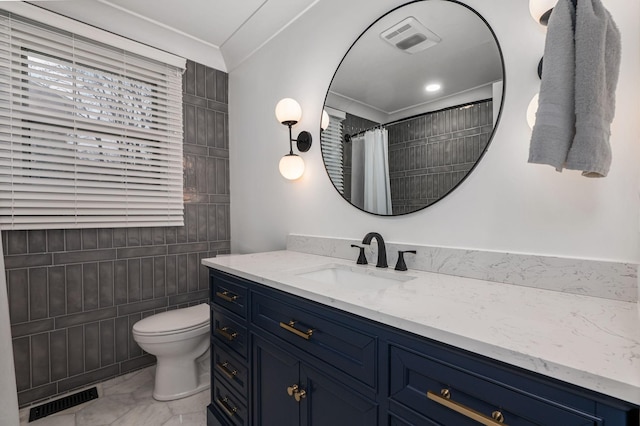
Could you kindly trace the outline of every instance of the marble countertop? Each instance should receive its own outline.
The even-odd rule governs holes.
[[[636,404],[640,405],[640,317],[636,303],[618,301],[413,270],[398,272],[389,267],[384,273],[413,278],[384,288],[367,289],[328,284],[296,275],[331,263],[373,274],[383,272],[372,265],[356,265],[354,261],[289,251],[276,251],[263,253],[225,256],[201,260],[203,265],[236,275],[259,283],[438,341]]]

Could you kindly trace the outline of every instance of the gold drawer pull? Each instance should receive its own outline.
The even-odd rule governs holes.
[[[504,423],[504,417],[501,412],[495,411],[492,413],[493,419],[483,414],[454,401],[450,400],[451,395],[449,389],[442,389],[439,395],[434,392],[430,391],[427,392],[427,397],[431,400],[473,420],[487,426],[507,426]]]
[[[288,323],[280,322],[280,327],[290,332],[295,334],[300,337],[305,338],[303,339],[309,340],[312,335],[314,331],[313,329],[309,329],[305,332],[306,331],[301,331],[295,328],[296,321],[292,320]]]
[[[228,327],[224,327],[222,328],[216,328],[216,331],[224,337],[230,341],[233,341],[238,335],[238,333]]]
[[[236,413],[238,409],[234,406],[231,406],[229,399],[227,397],[221,398],[223,399],[217,398],[216,400],[217,404],[225,411],[228,416],[233,417]]]
[[[216,363],[216,365],[221,372],[225,374],[228,378],[233,380],[238,373],[236,369],[231,366],[228,361],[227,361],[220,363],[221,362]]]
[[[230,302],[235,303],[235,302],[239,297],[239,296],[230,292],[226,290],[222,292],[216,292],[216,296],[228,302]]]

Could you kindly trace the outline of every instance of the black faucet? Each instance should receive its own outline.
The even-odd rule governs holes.
[[[370,232],[363,238],[362,244],[370,244],[372,239],[375,238],[378,244],[378,255],[376,267],[383,268],[387,268],[388,266],[387,262],[386,249],[384,241],[382,237],[379,233]]]

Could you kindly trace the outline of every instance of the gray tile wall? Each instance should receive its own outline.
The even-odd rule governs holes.
[[[426,206],[438,200],[456,186],[467,174],[485,150],[493,129],[493,112],[492,101],[490,100],[463,107],[458,107],[426,114],[419,117],[396,124],[387,126],[389,133],[389,163],[393,213],[398,214],[411,212]]]
[[[200,264],[200,259],[230,252],[230,217],[228,127],[228,77],[226,73],[189,61],[183,78],[185,227],[176,227],[13,231],[1,233],[4,248],[18,397],[21,406],[125,373],[155,363],[155,358],[143,352],[132,339],[131,328],[136,321],[153,314],[206,301],[208,297],[208,270]]]

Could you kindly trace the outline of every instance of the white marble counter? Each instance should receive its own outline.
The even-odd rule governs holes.
[[[380,290],[360,290],[322,283],[299,277],[295,274],[322,265],[337,264],[377,271],[374,265],[360,266],[353,261],[290,251],[271,252],[204,259],[201,264],[223,271],[385,324],[608,395],[640,405],[640,318],[636,304],[632,303],[419,271],[396,272],[389,268],[387,273],[416,277]]]

